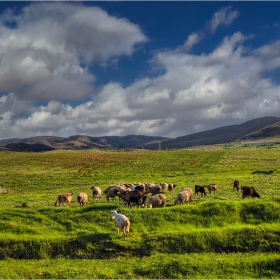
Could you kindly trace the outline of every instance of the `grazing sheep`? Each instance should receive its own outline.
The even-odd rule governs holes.
[[[146,187],[155,186],[155,183],[153,182],[147,182],[149,183],[144,183],[144,184]]]
[[[80,207],[85,206],[83,205],[88,203],[88,197],[87,193],[83,192],[82,192],[78,194],[77,197],[78,202],[80,205]]]
[[[124,215],[117,213],[117,211],[116,210],[112,210],[110,213],[112,219],[115,219],[117,228],[118,235],[120,230],[123,232],[124,236],[124,241],[128,235],[130,228],[130,222],[128,218]]]
[[[73,193],[72,194],[68,193],[65,193],[58,195],[57,199],[55,203],[55,205],[56,207],[62,205],[63,203],[67,203],[68,207],[70,207],[70,204],[72,199]]]
[[[153,195],[152,196],[148,198],[147,207],[147,208],[152,209],[150,208],[161,207],[159,206],[165,207],[166,203],[166,196],[163,194],[162,193]]]
[[[172,192],[173,193],[174,188],[178,185],[174,184],[168,184],[168,188],[169,192]]]
[[[165,183],[166,182],[162,182],[158,185],[161,185],[163,190],[167,189],[169,184]]]
[[[117,184],[115,185],[111,185],[104,190],[104,194],[107,195],[110,190],[110,189],[118,187],[119,188],[127,189],[126,188],[126,186],[125,185]]]
[[[254,187],[244,186],[241,187],[242,195],[242,199],[244,199],[245,197],[249,197],[256,198],[254,197],[260,198],[260,196],[257,192]]]
[[[240,188],[239,187],[240,184],[238,180],[235,180],[233,186],[233,192],[235,188],[237,190],[238,192]]]
[[[209,192],[210,194],[212,190],[213,192],[214,190],[214,195],[217,190],[217,185],[215,184],[211,184],[209,185],[204,186],[204,188],[207,188]]]
[[[147,196],[142,193],[143,192],[135,191],[130,191],[126,190],[126,191],[121,190],[116,193],[121,199],[128,203],[128,207],[131,208],[131,203],[136,203],[138,209],[139,207],[139,206],[143,208],[145,207],[145,203],[146,203]]]
[[[145,208],[145,206],[147,203],[147,196],[144,194],[140,199],[137,204],[137,202],[128,202],[124,200],[122,205],[126,207],[130,208],[134,206],[137,206],[138,209],[140,205],[141,208]]]
[[[104,194],[107,195],[107,194],[110,190],[111,189],[117,186],[113,185],[112,185],[108,187],[104,190]]]
[[[202,197],[203,195],[203,193],[205,197],[206,195],[206,194],[204,186],[196,185],[195,186],[195,193],[197,196],[200,191]]]
[[[156,194],[163,193],[163,189],[161,185],[158,185],[154,186],[147,186],[146,191],[146,193],[151,193],[152,195]]]
[[[124,191],[129,190],[123,185],[116,185],[107,192],[106,197],[107,201],[109,201],[111,197],[114,201],[116,198],[117,192],[122,191]]]
[[[189,205],[192,200],[192,192],[191,192],[187,190],[183,191],[180,191],[182,192],[178,193],[177,197],[174,202],[174,205],[179,204],[183,204],[188,203]]]
[[[107,201],[110,201],[110,198],[114,200],[115,200],[115,198],[119,189],[118,187],[114,187],[112,188],[107,192],[106,197]]]
[[[93,198],[97,199],[98,197],[99,199],[102,193],[101,189],[99,188],[101,187],[93,186],[91,187]]]
[[[181,193],[183,191],[187,191],[191,193],[191,195],[193,195],[193,191],[192,188],[188,187],[187,187],[183,189],[182,189]]]

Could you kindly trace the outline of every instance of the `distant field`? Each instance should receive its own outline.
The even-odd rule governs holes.
[[[0,152],[0,260],[0,278],[10,279],[37,278],[75,279],[92,278],[140,278],[144,279],[167,278],[280,278],[280,145],[273,143],[247,143],[224,145],[165,151],[161,150],[101,151],[96,150],[76,151],[54,151],[42,153],[26,153]],[[90,187],[97,184],[103,190],[110,185],[118,183],[132,183],[137,181],[158,183],[163,182],[178,184],[173,193],[166,191],[167,203],[166,208],[148,209],[127,209],[118,201],[107,202],[104,196],[97,202],[92,199]],[[207,193],[206,197],[194,196],[192,205],[173,206],[173,202],[180,190],[185,187],[194,188],[194,184],[209,184],[214,182],[219,186],[216,195]],[[121,236],[117,236],[114,222],[110,220],[109,212],[116,208],[131,219],[131,231],[126,242]],[[260,199],[241,199],[241,193],[233,190],[233,182],[236,178],[243,185],[254,186],[261,196]],[[74,192],[74,197],[70,208],[64,206],[59,208],[53,207],[57,196],[60,192]],[[76,195],[81,191],[87,192],[90,197],[90,203],[81,210],[76,200]]]

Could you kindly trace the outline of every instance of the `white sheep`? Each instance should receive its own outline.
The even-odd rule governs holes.
[[[166,203],[166,196],[164,194],[160,193],[161,194],[156,194],[151,196],[148,198],[147,207],[149,209],[162,206],[163,207],[165,207]]]
[[[88,197],[87,193],[83,192],[82,192],[78,194],[77,197],[78,202],[80,205],[80,207],[85,206],[83,205],[88,203]]]
[[[186,191],[190,192],[191,196],[193,195],[193,191],[192,188],[188,187],[185,187],[185,188],[180,191],[183,192],[181,191]]]
[[[123,232],[124,236],[124,241],[128,235],[130,228],[130,222],[128,218],[124,215],[117,213],[117,211],[116,210],[112,210],[110,213],[112,219],[115,219],[117,228],[117,232],[119,235],[119,230],[121,230]]]
[[[101,189],[99,188],[101,187],[93,186],[91,187],[93,198],[97,199],[98,197],[99,199],[102,193]]]
[[[174,202],[174,205],[179,204],[183,204],[188,203],[189,205],[192,200],[192,192],[188,191],[189,190],[185,190],[180,192],[179,192]]]

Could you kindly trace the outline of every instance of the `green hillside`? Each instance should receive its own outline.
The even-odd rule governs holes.
[[[280,278],[280,189],[280,148],[278,144],[262,145],[240,146],[216,146],[193,149],[166,151],[158,151],[136,150],[127,152],[90,150],[84,151],[53,151],[41,153],[28,153],[0,152],[0,171],[1,175],[0,192],[0,279],[125,279],[129,278],[144,279],[164,279],[273,278]],[[163,182],[178,184],[173,193],[166,191],[167,203],[166,208],[142,209],[124,207],[119,200],[107,202],[104,194],[99,201],[94,201],[91,196],[91,185],[99,185],[103,191],[110,185],[118,183],[132,183],[137,181],[158,183]],[[172,205],[180,189],[187,187],[194,189],[194,184],[209,184],[217,183],[219,192],[208,194],[204,197],[194,196],[191,205]],[[115,222],[110,219],[110,212],[113,208],[130,218],[131,230],[126,241],[116,233]],[[233,182],[236,178],[243,185],[254,186],[260,195],[261,199],[241,198],[241,193],[233,190]],[[58,194],[63,192],[73,192],[74,196],[70,207],[53,207]],[[81,191],[88,192],[90,199],[88,204],[81,209],[75,197]]]

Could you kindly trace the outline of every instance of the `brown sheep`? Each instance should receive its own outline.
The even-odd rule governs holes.
[[[249,197],[256,198],[254,197],[260,198],[260,196],[257,192],[254,187],[243,186],[241,187],[242,195],[242,199],[244,199],[245,197]]]
[[[77,197],[78,202],[80,205],[80,207],[85,206],[83,205],[88,203],[88,197],[87,193],[83,192],[82,192],[78,194]]]
[[[164,192],[162,187],[161,185],[158,185],[154,186],[148,186],[146,192],[147,193],[151,193],[152,195],[162,193]]]
[[[178,185],[174,184],[168,184],[168,188],[169,192],[172,192],[173,193],[174,188]]]
[[[239,191],[240,187],[239,186],[240,184],[238,180],[235,180],[233,186],[233,192],[235,188],[237,191]]]
[[[207,188],[209,192],[210,194],[212,190],[213,192],[214,190],[214,195],[217,191],[217,185],[215,184],[211,184],[209,185],[205,185],[204,188]]]
[[[55,205],[56,207],[62,205],[63,203],[67,203],[68,207],[70,207],[70,204],[72,199],[73,193],[72,194],[68,193],[65,193],[58,195],[57,199],[55,203]]]

